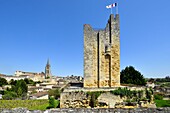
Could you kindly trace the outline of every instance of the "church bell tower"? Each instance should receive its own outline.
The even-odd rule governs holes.
[[[46,78],[51,78],[52,74],[51,76],[51,65],[50,67],[49,59],[48,59],[45,69],[45,78],[48,79]]]

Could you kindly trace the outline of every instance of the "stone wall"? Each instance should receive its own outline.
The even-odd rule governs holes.
[[[121,98],[120,95],[115,95],[111,92],[117,89],[119,88],[109,88],[105,89],[99,88],[94,89],[94,88],[90,90],[89,88],[85,89],[70,89],[72,90],[65,89],[62,94],[61,92],[60,99],[60,108],[91,108],[90,104],[95,102],[96,109],[97,108],[125,108],[129,107],[133,108],[144,107],[152,108],[156,107],[154,102],[153,99],[153,95],[151,95],[151,99],[146,98],[146,92],[144,87],[139,87],[141,88],[126,88],[128,89],[137,91],[134,95],[134,92],[131,92],[131,95],[128,96],[124,95]],[[133,106],[134,105],[130,105],[130,106],[123,103],[127,101],[134,101],[138,102]],[[92,97],[94,98],[92,95],[94,94],[95,95],[95,99],[96,100],[92,101]],[[146,90],[149,91],[149,89]],[[96,96],[97,95],[99,96]]]
[[[121,103],[124,101],[119,97],[121,96],[118,96],[114,95],[109,92],[105,92],[107,93],[104,93],[99,96],[97,100],[99,104],[102,103],[106,104],[105,105],[105,107],[110,108],[115,108],[115,104],[117,103]]]
[[[89,106],[90,99],[85,92],[63,92],[62,94],[61,92],[60,99],[60,108],[88,108]]]
[[[104,109],[90,109],[92,108],[86,109],[75,109],[77,108],[71,109],[73,108],[65,109],[52,109],[44,111],[36,110],[30,111],[26,109],[22,108],[13,109],[13,110],[0,109],[0,112],[3,113],[169,113],[170,111],[170,107],[165,107],[167,108],[145,108],[129,109],[110,109],[112,108]]]
[[[90,25],[86,24],[84,26],[84,87],[88,88],[92,88],[101,87],[99,88],[106,87],[112,87],[119,86],[120,84],[120,41],[119,36],[120,38],[119,19],[119,15],[117,14],[115,18],[113,14],[111,14],[105,29],[103,30],[94,30]]]

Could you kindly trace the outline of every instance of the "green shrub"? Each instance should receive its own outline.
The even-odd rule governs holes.
[[[126,96],[132,98],[132,97],[136,97],[137,95],[137,91],[133,91],[129,90],[126,88],[119,88],[116,90],[111,91],[112,94],[116,95],[120,95],[122,97]]]
[[[1,97],[5,100],[10,100],[14,99],[18,97],[17,95],[18,94],[12,91],[5,91],[3,97]]]
[[[157,108],[158,107],[170,107],[170,100],[155,100]]]
[[[0,76],[0,87],[4,85],[7,85],[8,83],[6,79],[5,78],[1,78]]]
[[[60,102],[58,101],[60,100],[55,100],[55,98],[54,97],[50,97],[49,100],[49,107],[48,105],[47,109],[54,108],[58,107]]]
[[[163,96],[159,94],[155,94],[154,97],[155,100],[163,100]]]
[[[56,90],[49,90],[48,92],[49,96],[52,96],[56,99],[60,98],[60,93],[62,92],[58,89],[54,89]]]

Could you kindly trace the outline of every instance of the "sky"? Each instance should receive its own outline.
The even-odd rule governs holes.
[[[41,72],[45,70],[45,66],[49,57],[50,61],[52,74],[57,76],[78,75],[83,76],[83,24],[89,24],[94,28],[104,28],[111,12],[110,9],[106,9],[106,5],[116,2],[119,3],[120,27],[120,34],[121,62],[120,60],[121,70],[128,66],[133,66],[145,76],[143,77],[152,78],[170,76],[170,36],[170,0],[98,0],[0,0],[0,73],[11,75],[17,70],[29,72]],[[115,14],[115,9],[113,9],[113,14]]]

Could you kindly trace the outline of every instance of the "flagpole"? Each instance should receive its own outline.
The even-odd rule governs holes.
[[[118,3],[117,1],[116,13],[117,15],[118,13]]]

